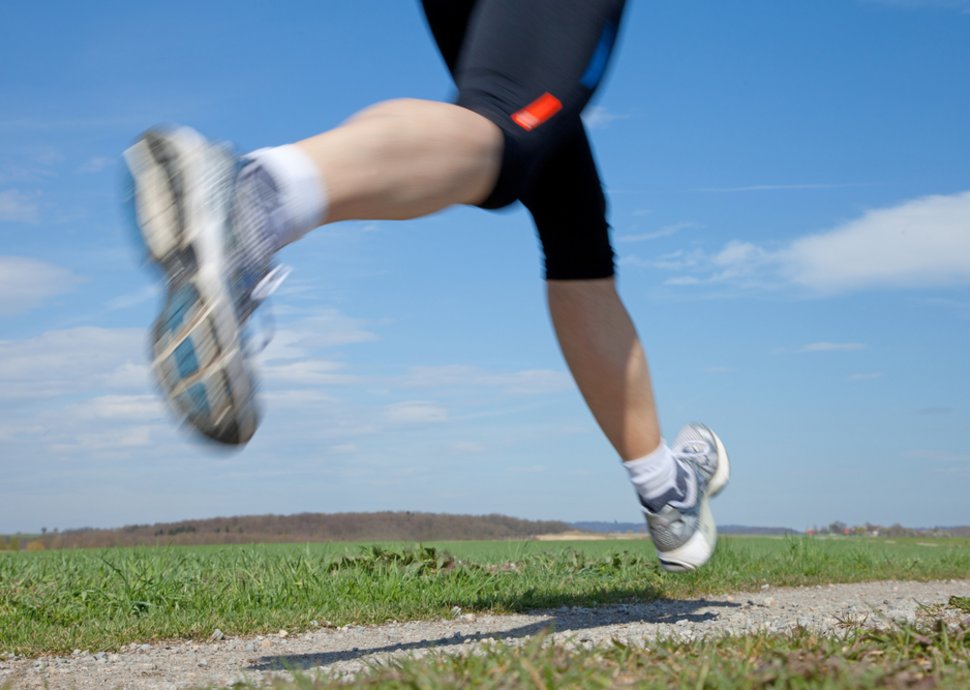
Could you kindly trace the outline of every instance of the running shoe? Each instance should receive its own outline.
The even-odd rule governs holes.
[[[643,506],[649,531],[663,568],[669,571],[679,572],[695,570],[706,563],[714,552],[717,534],[715,522],[709,506],[709,499],[718,494],[727,484],[730,472],[728,455],[719,437],[703,424],[692,423],[684,427],[677,436],[671,450],[678,464],[677,486],[683,487],[682,498],[669,500],[659,511],[654,512]]]
[[[223,444],[238,445],[248,442],[257,428],[259,417],[253,364],[248,354],[244,325],[276,276],[270,264],[271,252],[254,231],[241,232],[233,221],[234,185],[240,163],[227,147],[209,142],[191,128],[181,127],[148,131],[123,153],[130,176],[130,208],[150,260],[163,271],[166,291],[165,301],[150,333],[151,368],[163,395],[176,415],[205,436]]]

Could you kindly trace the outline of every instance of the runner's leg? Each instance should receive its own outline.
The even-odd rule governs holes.
[[[598,84],[611,49],[623,3],[597,2],[517,2],[513,0],[482,0],[471,12],[467,32],[456,57],[453,42],[443,41],[433,19],[431,25],[459,87],[458,103],[485,115],[501,128],[506,142],[496,187],[482,206],[497,207],[519,197],[533,215],[545,253],[550,310],[563,353],[594,416],[624,461],[647,517],[648,526],[663,567],[672,570],[691,570],[705,563],[713,552],[717,531],[707,501],[725,486],[729,472],[727,455],[718,437],[703,425],[688,425],[676,438],[673,451],[661,442],[648,370],[639,339],[615,289],[612,251],[609,241],[605,198],[579,114]],[[446,0],[425,0],[426,9]]]
[[[453,104],[413,99],[402,99],[380,103],[357,114],[340,127],[299,142],[295,145],[313,161],[317,168],[328,199],[326,214],[319,223],[355,219],[407,219],[426,215],[455,204],[475,204],[484,200],[494,186],[501,161],[502,139],[497,127],[481,115]]]

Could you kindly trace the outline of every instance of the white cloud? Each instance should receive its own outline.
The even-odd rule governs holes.
[[[629,118],[630,114],[618,114],[611,112],[605,107],[600,105],[596,105],[589,108],[582,113],[582,120],[587,129],[603,129],[608,127],[615,121]]]
[[[377,335],[366,328],[364,321],[346,315],[336,309],[326,308],[307,316],[293,320],[285,326],[275,330],[272,340],[262,355],[262,359],[268,362],[277,360],[298,359],[310,356],[315,349],[373,341],[377,340]]]
[[[846,378],[851,381],[863,381],[880,379],[884,376],[884,372],[859,372],[851,374]]]
[[[303,410],[321,403],[332,402],[332,397],[318,390],[298,389],[291,390],[262,391],[260,397],[262,402],[271,407],[291,408]]]
[[[68,292],[80,282],[80,278],[66,269],[38,260],[12,256],[0,256],[0,315],[8,315],[26,312],[35,308],[51,297]]]
[[[118,459],[128,457],[132,449],[151,449],[152,453],[165,453],[166,443],[178,441],[164,404],[153,392],[145,357],[145,332],[141,329],[119,329],[82,327],[48,332],[19,341],[0,341],[0,410],[5,418],[18,428],[13,434],[0,429],[10,453],[30,453],[41,448],[42,457]]]
[[[261,369],[264,373],[262,377],[267,383],[273,384],[286,383],[284,384],[327,385],[348,384],[358,382],[360,378],[345,374],[339,373],[346,367],[345,363],[317,358],[311,358],[298,361],[292,361],[284,363],[268,363]]]
[[[105,308],[109,311],[115,311],[124,309],[139,305],[159,296],[161,293],[161,287],[157,284],[153,284],[135,291],[119,295],[109,300],[105,304]]]
[[[414,388],[450,388],[489,387],[498,388],[509,395],[541,395],[565,389],[571,386],[571,380],[565,372],[546,370],[525,370],[517,372],[501,373],[488,372],[477,367],[466,365],[443,365],[438,366],[412,367],[397,383],[403,387]]]
[[[815,342],[801,346],[796,352],[833,352],[856,351],[866,349],[866,345],[862,343],[852,342],[839,343],[835,342]]]
[[[726,193],[741,192],[778,191],[796,191],[807,190],[836,189],[855,186],[859,186],[852,184],[828,183],[796,183],[792,184],[760,184],[729,187],[720,187],[700,188],[693,191]]]
[[[665,280],[663,284],[669,286],[688,286],[697,285],[703,283],[700,279],[690,276],[678,276]]]
[[[829,231],[799,239],[778,255],[783,273],[794,284],[818,291],[833,292],[872,287],[925,287],[970,283],[970,191],[948,196],[938,195],[919,198],[894,207],[870,211],[860,218]]]
[[[873,4],[889,6],[907,9],[939,9],[956,11],[962,14],[970,14],[970,0],[864,0],[869,4]]]
[[[711,280],[715,282],[752,281],[763,268],[771,263],[772,257],[770,253],[755,245],[747,242],[731,241],[719,252],[710,258],[714,271]]]
[[[955,452],[951,450],[931,449],[922,448],[906,451],[903,455],[912,459],[925,460],[939,462],[950,462],[970,465],[970,453],[963,451]]]
[[[628,235],[620,235],[616,236],[615,240],[620,243],[630,243],[639,242],[667,237],[677,234],[683,230],[692,228],[699,227],[697,224],[690,222],[679,222],[664,226],[656,230],[643,233]]]
[[[0,191],[0,222],[19,222],[34,223],[38,221],[39,211],[35,196],[26,194],[12,190]]]
[[[510,471],[514,473],[525,474],[541,474],[548,473],[548,468],[543,465],[532,464],[534,465],[520,466],[513,466]]]
[[[80,174],[94,174],[103,171],[115,162],[115,158],[104,156],[93,156],[86,161],[76,170]]]
[[[165,418],[166,414],[163,404],[158,396],[145,394],[137,395],[127,395],[113,394],[94,397],[75,407],[74,411],[78,419],[89,421],[99,420],[122,421],[157,421]]]
[[[39,336],[17,341],[0,341],[0,401],[9,400],[46,398],[74,394],[114,393],[119,389],[145,389],[148,385],[144,363],[145,335],[143,329],[111,329],[92,327],[80,327],[47,332]]]
[[[734,372],[734,369],[732,368],[720,366],[711,366],[704,369],[706,373],[718,375],[726,374]]]
[[[958,317],[964,319],[970,319],[970,300],[965,300],[946,297],[935,297],[933,298],[922,298],[914,301],[918,303],[945,310]]]
[[[432,403],[420,401],[409,401],[390,405],[385,410],[385,417],[389,423],[399,425],[416,425],[445,422],[448,418],[447,411],[442,407]]]
[[[929,415],[933,416],[938,415],[949,415],[954,412],[954,408],[947,406],[931,406],[918,409],[914,412],[919,415]]]
[[[697,248],[690,250],[679,250],[663,254],[653,259],[645,259],[639,256],[633,255],[622,256],[619,260],[620,265],[651,269],[683,272],[708,268],[710,257]]]
[[[479,443],[464,441],[452,443],[448,449],[457,454],[466,455],[475,455],[483,453],[487,450],[485,446]]]
[[[145,425],[123,427],[72,434],[61,440],[51,443],[46,447],[53,452],[74,455],[78,453],[106,453],[110,456],[124,456],[126,451],[137,448],[149,447],[153,445],[153,432],[157,430],[157,426]]]
[[[768,248],[734,239],[716,253],[694,250],[669,253],[654,259],[626,256],[620,264],[679,272],[678,278],[665,281],[667,285],[727,284],[749,289],[797,288],[818,294],[834,294],[856,290],[886,288],[929,288],[970,284],[970,191],[949,195],[934,195],[907,201],[895,206],[868,211],[858,218],[826,231],[801,237],[782,248]]]

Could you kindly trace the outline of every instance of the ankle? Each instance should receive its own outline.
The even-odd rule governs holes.
[[[313,161],[294,144],[275,147],[258,149],[244,156],[238,183],[241,191],[249,191],[249,199],[261,199],[267,206],[267,211],[273,215],[267,229],[274,252],[291,243],[323,223],[326,215],[327,202],[324,183],[319,171]],[[260,188],[256,190],[246,190],[247,186]]]

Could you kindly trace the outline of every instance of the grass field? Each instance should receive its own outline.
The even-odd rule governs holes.
[[[763,584],[793,585],[885,579],[928,579],[966,577],[970,574],[970,539],[908,540],[726,537],[710,565],[696,574],[674,575],[660,570],[648,541],[514,542],[462,542],[425,544],[332,544],[118,549],[0,554],[0,652],[33,655],[70,652],[74,649],[111,650],[129,642],[174,638],[205,639],[216,627],[233,636],[287,629],[292,632],[310,628],[312,620],[336,625],[438,617],[459,606],[466,611],[508,612],[556,606],[686,597],[704,594],[757,588]]]

